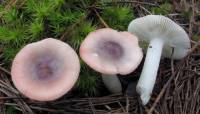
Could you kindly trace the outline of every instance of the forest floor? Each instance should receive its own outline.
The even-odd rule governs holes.
[[[40,3],[41,7],[36,10],[31,9],[30,1],[35,2],[38,0],[10,0],[2,1],[0,16],[1,20],[0,35],[0,102],[0,113],[3,114],[59,114],[153,114],[200,114],[200,0],[116,0],[101,0],[97,1],[93,0],[57,0],[58,6],[55,11],[59,15],[54,16],[55,12],[51,12],[44,10],[47,5]],[[81,71],[81,74],[79,81],[72,91],[56,101],[46,102],[38,102],[29,99],[20,94],[13,84],[11,80],[10,68],[13,58],[20,48],[29,43],[47,37],[55,37],[72,45],[77,49],[80,45],[81,41],[85,38],[88,33],[96,29],[101,28],[108,27],[122,31],[126,31],[129,23],[132,19],[151,14],[160,14],[168,17],[184,28],[189,35],[192,47],[188,55],[183,60],[162,59],[159,68],[156,84],[149,103],[145,106],[142,105],[138,95],[130,96],[126,95],[125,93],[117,95],[109,95],[107,91],[104,93],[100,92],[105,88],[102,84],[99,74],[90,70],[89,71],[90,74],[86,74],[87,70]],[[138,69],[126,77],[131,78],[132,82],[138,79],[141,72],[143,63],[138,68]],[[70,10],[68,17],[59,11],[67,8]],[[14,25],[20,34],[16,34],[11,30]],[[26,32],[19,30],[26,30],[26,26],[30,24],[32,28],[28,28]],[[92,80],[85,85],[84,86],[83,81],[91,79]],[[29,36],[29,39],[20,40],[19,37],[26,37]],[[87,77],[88,75],[95,75],[96,77]],[[44,0],[48,4],[50,0]],[[25,36],[19,36],[22,32]],[[86,79],[81,75],[87,75]],[[124,92],[127,86],[125,83]],[[132,79],[133,74],[136,79]],[[11,31],[12,32],[5,32],[5,30]],[[95,85],[98,81],[99,85]],[[34,18],[38,19],[37,22]],[[16,47],[16,50],[12,50]]]

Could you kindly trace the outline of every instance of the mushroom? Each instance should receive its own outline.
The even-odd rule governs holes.
[[[136,89],[139,94],[142,101],[142,104],[145,105],[147,104],[150,98],[155,82],[157,74],[159,64],[161,56],[170,58],[171,57],[174,59],[180,59],[184,58],[187,54],[191,47],[189,38],[187,34],[182,27],[181,27],[170,19],[166,17],[159,15],[148,15],[134,20],[130,23],[128,27],[128,31],[136,35],[140,40],[145,42],[149,42],[149,46],[148,47],[146,56],[142,72],[138,83]]]
[[[111,93],[121,93],[122,89],[121,84],[117,76],[117,74],[125,75],[130,73],[137,68],[137,67],[140,63],[142,59],[143,55],[141,48],[139,46],[137,37],[127,32],[119,32],[115,30],[108,28],[104,28],[92,32],[88,35],[82,43],[80,47],[80,55],[81,57],[90,67],[99,72],[102,73],[103,82]]]
[[[16,56],[13,61],[11,70],[12,80],[17,89],[24,95],[31,99],[39,101],[49,101],[57,99],[62,96],[66,93],[72,88],[76,81],[79,75],[80,67],[79,59],[75,51],[67,44],[61,41],[52,38],[49,38],[33,43],[27,45],[23,48],[20,51]]]

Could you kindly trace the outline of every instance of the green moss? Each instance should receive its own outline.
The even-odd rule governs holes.
[[[16,114],[17,111],[16,110],[13,106],[8,106],[7,105],[5,114]]]
[[[80,11],[72,11],[69,9],[68,9],[64,12],[55,12],[55,14],[54,15],[49,17],[48,19],[50,24],[49,25],[50,29],[51,28],[52,35],[56,37],[60,36],[62,32],[63,33],[67,27],[75,23],[78,19],[84,15],[85,15],[85,13]]]
[[[53,13],[51,12],[54,11],[53,6],[55,4],[51,4],[53,3],[49,0],[38,1],[34,0],[29,0],[26,2],[26,6],[25,10],[30,13],[33,14],[31,15],[38,19],[44,19]]]
[[[35,22],[31,22],[28,30],[30,31],[28,32],[32,35],[30,36],[34,38],[36,37],[40,37],[42,34],[44,30],[44,22],[42,21],[33,21]]]
[[[2,13],[4,11],[4,7],[1,3],[0,5],[0,12]]]
[[[82,62],[81,67],[81,72],[78,80],[75,87],[76,87],[77,91],[79,91],[80,95],[89,96],[95,96],[99,94],[98,88],[99,90],[100,86],[100,77],[98,73],[91,69],[85,64],[84,64],[82,60],[81,64]]]
[[[192,38],[192,40],[199,41],[200,41],[200,35],[193,35]]]
[[[95,30],[97,28],[93,25],[92,24],[92,23],[88,21],[86,21],[79,25],[78,27],[74,29],[73,34],[70,40],[70,42],[75,49],[78,50],[79,47],[82,42],[85,38],[90,32]]]
[[[4,26],[0,26],[0,40],[3,41],[7,41],[13,38],[9,37],[10,36],[9,29],[8,28]]]
[[[3,19],[8,23],[13,23],[14,22],[15,23],[17,19],[18,21],[18,12],[15,8],[11,8],[11,10],[5,11],[3,14]]]
[[[19,46],[23,45],[24,40],[25,38],[25,33],[26,35],[25,30],[23,27],[18,27],[18,26],[14,28],[10,28],[3,26],[1,26],[0,29],[0,41],[10,45],[19,47]]]
[[[186,19],[189,20],[190,19],[192,15],[192,11],[191,10],[185,11],[185,10],[181,12],[182,16]]]
[[[8,47],[4,47],[3,50],[4,53],[2,54],[4,59],[3,62],[9,65],[10,65],[12,61],[16,55],[17,53],[20,49],[21,48],[14,48],[7,46]],[[6,64],[6,66],[7,66],[7,65]]]
[[[52,30],[52,35],[56,37],[56,38],[60,36],[62,32],[63,33],[65,31],[66,27],[59,24],[53,24],[55,25],[50,25],[50,26]]]
[[[95,1],[94,0],[84,0],[84,3],[89,6],[90,5],[92,5]],[[100,1],[96,1],[97,2],[95,3],[99,2]]]
[[[129,7],[116,7],[112,6],[114,7],[107,7],[103,10],[102,15],[102,17],[107,23],[110,27],[118,30],[126,30],[128,25],[130,21],[134,19],[134,15],[132,14],[134,14],[131,8]]]
[[[79,15],[82,15],[75,12],[72,12],[72,11],[68,9],[69,10],[67,10],[64,12],[63,13],[59,12],[54,12],[54,16],[49,16],[48,20],[49,20],[52,25],[57,24],[65,24],[66,25],[75,21]]]
[[[63,0],[45,0],[41,1],[35,0],[27,0],[23,7],[20,9],[18,9],[14,7],[8,10],[3,10],[5,9],[0,7],[3,21],[2,26],[0,26],[0,40],[2,44],[6,47],[11,47],[5,49],[9,52],[7,53],[13,52],[12,48],[19,48],[28,43],[39,40],[45,37],[59,37],[67,27],[71,25],[77,21],[81,16],[85,15],[83,10],[78,10],[80,8],[69,9],[71,8],[64,8],[64,6],[67,3]],[[6,58],[11,58],[6,56],[5,55],[5,60],[9,60]],[[76,33],[80,33],[79,29]],[[75,7],[77,7],[72,4],[70,5]],[[9,54],[4,54],[7,55],[11,55]],[[86,30],[88,29],[87,27]]]
[[[172,4],[168,3],[165,3],[163,4],[158,7],[153,7],[151,8],[151,12],[154,14],[158,14],[165,15],[171,13],[173,11],[173,7]]]
[[[65,2],[65,0],[52,0],[51,3],[52,1],[52,5],[53,3],[56,8],[61,8],[61,7]]]

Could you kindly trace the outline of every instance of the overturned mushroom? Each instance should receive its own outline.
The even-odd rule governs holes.
[[[149,16],[142,17],[134,20],[130,23],[128,27],[128,31],[136,35],[141,41],[150,42],[148,48],[142,72],[138,83],[136,89],[137,91],[140,95],[143,105],[147,104],[150,98],[155,82],[158,68],[161,56],[166,57],[172,57],[175,59],[181,59],[186,56],[191,47],[189,38],[187,34],[182,27],[181,27],[170,19],[166,17],[159,15],[147,15]]]
[[[48,38],[37,42],[26,45],[16,56],[13,62],[11,71],[12,79],[13,82],[17,89],[24,95],[31,99],[41,101],[49,101],[54,100],[62,96],[66,93],[72,88],[76,81],[79,75],[80,67],[80,65],[78,57],[75,51],[67,44],[61,41],[52,38]]]
[[[143,57],[141,48],[138,46],[138,42],[137,37],[127,32],[119,32],[115,30],[108,28],[103,28],[105,29],[100,29],[90,33],[86,38],[81,45],[80,50],[80,55],[83,60],[91,67],[102,74],[102,78],[104,83],[107,87],[112,93],[121,93],[122,89],[121,84],[116,74],[120,74],[125,75],[130,73],[137,68],[137,67],[140,63]]]

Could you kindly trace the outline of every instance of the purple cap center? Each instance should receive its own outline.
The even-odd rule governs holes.
[[[111,59],[117,59],[121,58],[124,52],[122,46],[119,44],[113,41],[106,41],[108,42],[103,42],[100,46],[100,54],[106,57],[107,59],[107,57]]]
[[[50,57],[42,57],[38,60],[37,60],[34,66],[34,74],[35,74],[37,79],[40,80],[48,80],[54,78],[56,73],[58,69],[57,70],[58,66],[57,64],[58,62],[54,59],[56,58]]]

